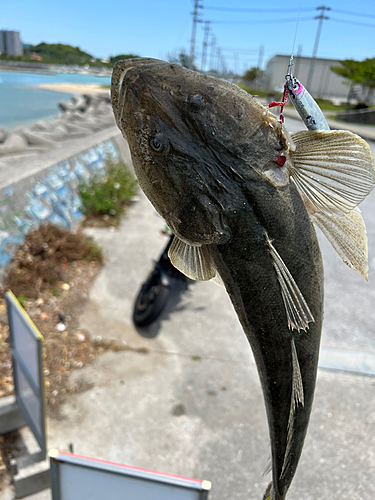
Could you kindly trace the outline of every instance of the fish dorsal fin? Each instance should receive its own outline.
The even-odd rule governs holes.
[[[366,229],[362,216],[358,208],[343,216],[332,215],[330,216],[323,213],[316,212],[310,216],[313,223],[317,225],[326,237],[342,260],[352,269],[356,270],[360,274],[368,281],[368,274],[369,270],[368,263],[368,251]]]
[[[368,144],[358,136],[348,131],[303,131],[291,134],[297,149],[292,154],[293,164],[290,168],[290,175],[301,193],[306,196],[320,213],[343,215],[354,209],[371,191],[375,185],[375,176],[374,161]]]
[[[209,249],[209,245],[195,246],[187,244],[175,236],[168,253],[171,262],[178,270],[191,279],[196,280],[205,281],[210,280],[215,278],[217,274]]]
[[[308,329],[308,323],[315,321],[313,316],[302,294],[287,267],[270,240],[267,235],[266,240],[279,283],[281,288],[281,292],[287,315],[289,329],[305,330]]]

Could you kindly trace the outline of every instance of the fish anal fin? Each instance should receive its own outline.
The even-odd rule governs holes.
[[[187,244],[175,236],[168,253],[171,263],[181,272],[191,279],[196,280],[205,281],[215,279],[217,274],[209,249],[208,245],[194,246]]]
[[[329,214],[345,215],[356,207],[371,191],[375,185],[375,176],[374,161],[369,146],[362,138],[348,131],[304,131],[291,134],[297,149],[292,154],[292,160],[290,170],[290,174],[299,191],[306,196],[319,212]]]
[[[273,486],[272,483],[273,482],[269,483],[265,492],[262,500],[274,500],[273,490]]]
[[[285,451],[283,464],[281,472],[281,477],[284,473],[290,460],[294,430],[294,419],[297,406],[304,406],[304,396],[303,383],[298,358],[298,356],[294,340],[292,338],[291,343],[292,365],[292,384],[291,401],[288,422],[286,446]]]
[[[281,290],[282,297],[287,315],[289,329],[304,330],[308,329],[308,324],[315,321],[313,316],[302,294],[287,267],[270,240],[267,235],[266,240]]]

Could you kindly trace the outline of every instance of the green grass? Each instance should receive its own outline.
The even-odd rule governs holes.
[[[88,253],[88,260],[102,262],[103,260],[103,254],[102,250],[95,241],[91,239],[87,239],[85,242],[85,246],[87,247]]]
[[[269,92],[263,90],[257,89],[253,89],[241,82],[237,82],[236,85],[247,92],[251,95],[261,97],[266,97],[268,96]]]
[[[19,295],[17,298],[18,301],[23,308],[26,309],[27,297],[23,295]]]
[[[118,219],[122,214],[126,206],[130,204],[131,200],[136,195],[137,184],[135,178],[123,162],[119,162],[107,161],[105,176],[93,176],[88,184],[80,183],[79,189],[86,217],[100,217],[105,215],[113,219]]]
[[[344,104],[339,105],[335,105],[330,101],[325,99],[317,98],[315,100],[319,106],[322,111],[332,111],[336,112],[345,111],[346,109],[346,105]]]

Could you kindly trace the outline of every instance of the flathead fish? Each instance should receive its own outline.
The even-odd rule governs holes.
[[[177,65],[151,59],[131,59],[117,63],[113,72],[111,91],[113,109],[117,124],[129,144],[135,170],[141,188],[176,236],[170,251],[171,262],[190,278],[217,281],[225,287],[251,346],[258,369],[266,407],[271,445],[272,480],[264,498],[275,500],[284,500],[297,468],[309,422],[315,387],[323,313],[323,268],[319,246],[307,207],[318,213],[341,215],[352,211],[373,188],[375,180],[373,161],[368,145],[357,136],[348,132],[298,132],[291,137],[275,117],[254,98],[233,84],[190,71]]]

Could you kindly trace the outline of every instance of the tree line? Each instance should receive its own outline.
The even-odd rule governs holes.
[[[375,87],[375,58],[368,58],[362,61],[358,61],[351,59],[340,61],[341,66],[331,67],[332,71],[350,80],[350,88],[348,96],[348,101],[353,97],[354,87],[357,83],[367,90],[366,91],[364,101],[368,102],[372,101],[373,94]]]
[[[113,66],[118,60],[130,58],[139,56],[132,54],[120,54],[115,56],[111,56],[108,61],[104,61],[97,58],[88,53],[81,50],[78,46],[76,47],[65,44],[50,44],[43,42],[36,45],[28,45],[24,46],[24,52],[23,56],[12,56],[0,55],[0,60],[28,61],[39,62],[46,64],[78,65],[82,66],[86,65],[93,66],[99,66],[112,68]]]

